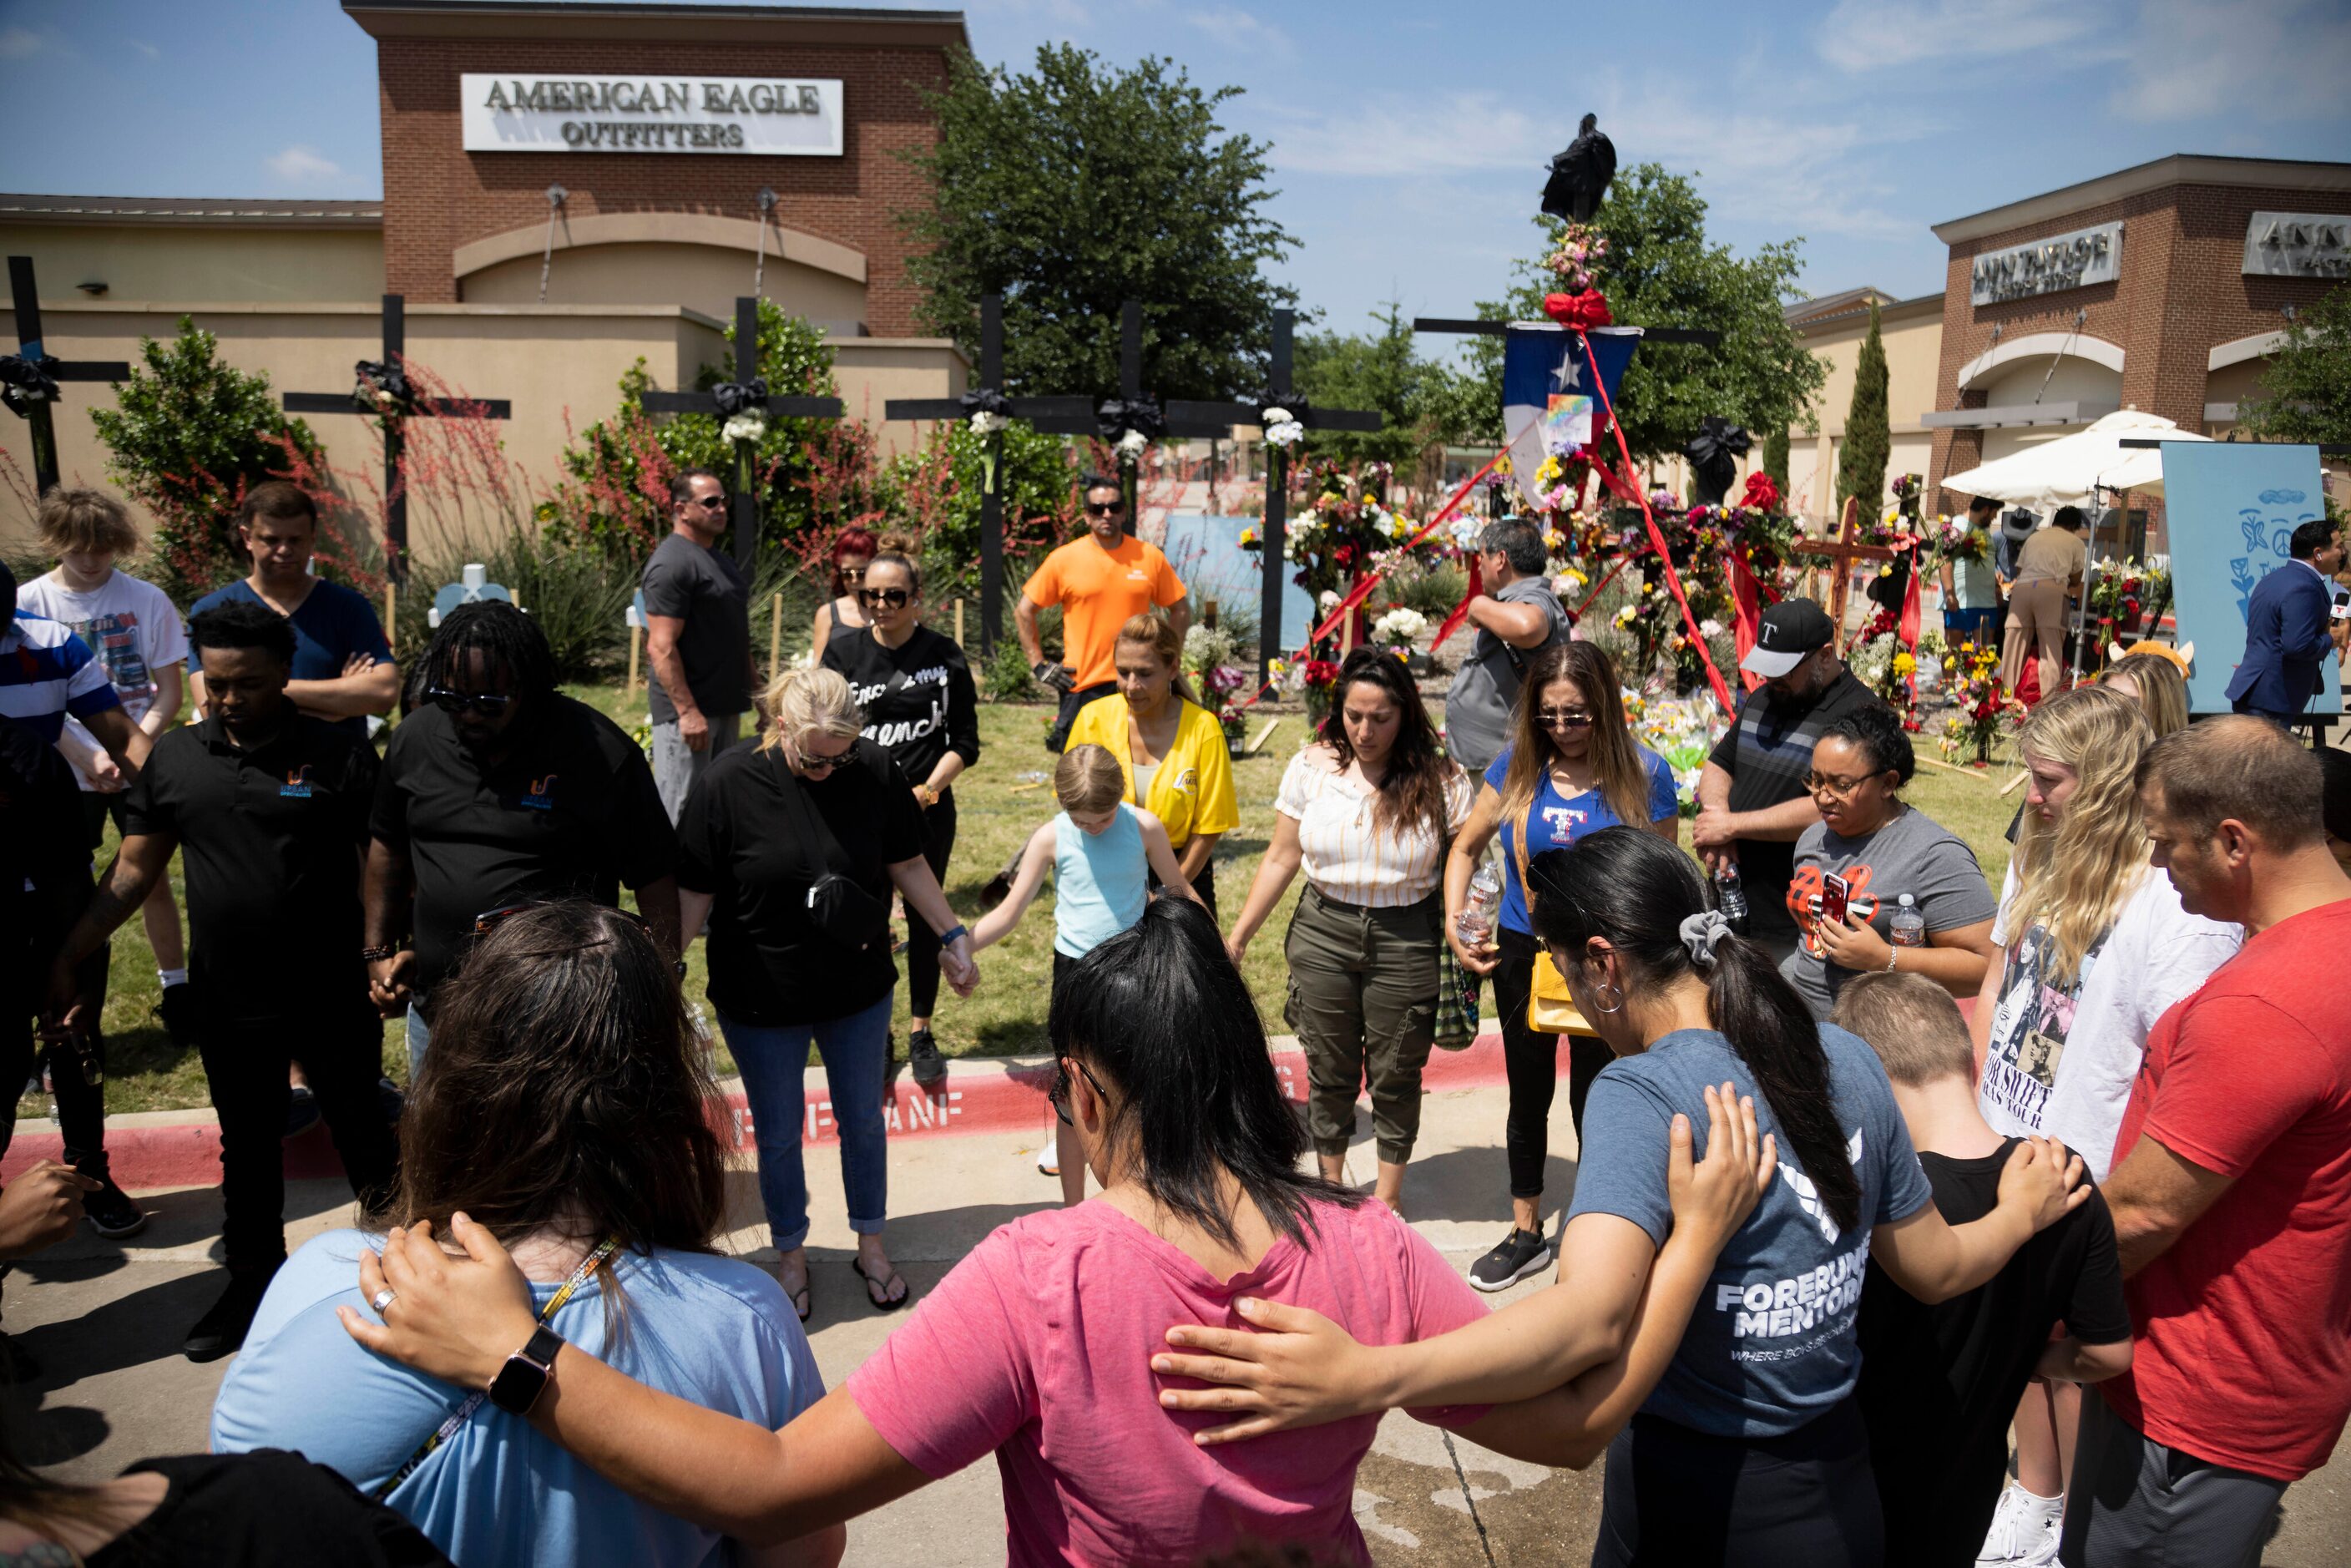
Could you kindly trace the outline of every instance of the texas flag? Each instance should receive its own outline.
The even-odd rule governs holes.
[[[1589,329],[1590,357],[1577,335],[1552,322],[1511,322],[1507,329],[1503,382],[1504,425],[1515,476],[1522,494],[1532,496],[1535,474],[1548,454],[1566,455],[1592,445],[1595,432],[1604,430],[1601,396],[1593,382],[1595,368],[1612,403],[1642,333],[1638,328],[1612,327]]]

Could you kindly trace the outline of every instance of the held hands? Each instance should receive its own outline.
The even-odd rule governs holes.
[[[1890,946],[1869,924],[1856,920],[1849,908],[1844,925],[1833,924],[1823,918],[1817,921],[1815,929],[1824,954],[1831,962],[1849,971],[1868,972],[1886,969],[1893,950]]]
[[[0,1260],[13,1259],[45,1249],[70,1236],[83,1216],[83,1194],[99,1190],[101,1184],[56,1162],[41,1159],[0,1191]]]
[[[1771,1134],[1759,1138],[1753,1098],[1739,1095],[1730,1082],[1704,1089],[1708,1120],[1708,1154],[1703,1161],[1694,1161],[1692,1127],[1688,1116],[1677,1113],[1671,1124],[1668,1185],[1676,1236],[1686,1235],[1710,1255],[1716,1253],[1742,1225],[1773,1181],[1776,1172],[1776,1140]]]
[[[2001,1173],[1998,1192],[1998,1205],[2028,1218],[2035,1233],[2047,1228],[2088,1200],[2093,1188],[2085,1179],[2084,1161],[2056,1140],[2028,1136],[2014,1149]]]
[[[1250,938],[1236,933],[1227,938],[1225,945],[1227,955],[1237,970],[1243,967],[1247,949]]]
[[[513,1353],[527,1344],[537,1322],[528,1281],[490,1232],[460,1212],[452,1216],[451,1237],[465,1251],[454,1256],[434,1239],[430,1222],[389,1230],[381,1253],[361,1252],[358,1287],[371,1301],[389,1289],[394,1297],[383,1307],[381,1324],[350,1305],[338,1306],[337,1316],[351,1337],[371,1351],[444,1381],[471,1389],[486,1389]]]
[[[413,970],[414,955],[412,949],[403,948],[391,957],[368,960],[370,999],[384,1017],[391,1017],[411,999],[410,977]]]
[[[941,974],[957,997],[967,998],[973,995],[979,982],[979,975],[971,937],[968,933],[941,949],[939,960]]]
[[[128,786],[119,765],[110,755],[101,750],[89,759],[83,771],[95,791],[100,793],[114,793],[121,791]]]
[[[77,975],[77,966],[60,959],[52,968],[39,1037],[46,1040],[65,1040],[81,1029],[94,1015],[96,998],[81,986]]]
[[[1293,1427],[1313,1426],[1378,1411],[1383,1406],[1365,1393],[1376,1385],[1376,1352],[1364,1348],[1336,1323],[1313,1311],[1243,1297],[1234,1307],[1258,1332],[1180,1324],[1166,1331],[1168,1343],[1202,1354],[1154,1355],[1153,1371],[1163,1376],[1194,1378],[1215,1386],[1197,1389],[1162,1388],[1158,1400],[1166,1409],[1231,1414],[1239,1418],[1195,1432],[1194,1442],[1204,1448]]]

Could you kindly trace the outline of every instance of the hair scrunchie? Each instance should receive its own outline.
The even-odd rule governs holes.
[[[1716,963],[1716,949],[1731,932],[1729,922],[1718,910],[1707,909],[1689,915],[1679,925],[1678,935],[1695,967],[1702,969],[1710,967]]]

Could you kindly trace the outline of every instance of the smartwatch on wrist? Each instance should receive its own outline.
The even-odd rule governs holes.
[[[967,936],[967,927],[959,923],[939,936],[938,939],[942,947],[950,946],[956,941]]]
[[[528,1416],[552,1378],[552,1364],[564,1341],[549,1325],[539,1324],[523,1348],[508,1357],[488,1389],[489,1398],[497,1407],[518,1416]]]

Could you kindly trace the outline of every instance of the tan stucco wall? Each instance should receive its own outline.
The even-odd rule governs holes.
[[[751,293],[755,258],[747,252],[687,244],[651,243],[581,246],[557,252],[549,269],[547,299],[549,304],[681,305],[718,319],[731,320],[735,298]],[[839,330],[865,320],[866,291],[862,282],[770,256],[761,276],[764,295],[787,311]],[[534,304],[538,297],[542,257],[534,255],[501,261],[460,278],[461,296],[467,303]]]
[[[1818,429],[1808,435],[1801,423],[1791,428],[1789,504],[1799,514],[1817,521],[1829,521],[1835,509],[1835,476],[1859,351],[1867,331],[1866,310],[1800,333],[1805,347],[1826,361],[1827,378],[1813,407]],[[1931,456],[1931,435],[1918,420],[1935,407],[1940,349],[1941,320],[1938,307],[1917,310],[1903,306],[1881,316],[1881,341],[1887,361],[1889,427],[1893,436],[1887,477],[1905,472],[1925,473]],[[1760,463],[1760,446],[1748,466]]]
[[[297,230],[264,228],[0,222],[0,256],[32,256],[44,299],[84,300],[77,289],[87,281],[106,282],[103,302],[135,304],[157,300],[201,300],[221,302],[376,300],[385,289],[381,234],[378,228]]]
[[[703,364],[720,362],[728,352],[719,320],[676,307],[411,305],[406,312],[408,356],[454,388],[475,396],[510,399],[514,418],[501,430],[506,451],[535,493],[555,484],[569,433],[609,416],[618,404],[618,379],[641,356],[659,388],[690,385]],[[354,361],[381,353],[377,307],[368,304],[173,303],[137,306],[48,298],[42,301],[51,354],[74,360],[138,360],[140,337],[169,338],[183,313],[218,336],[222,359],[243,371],[266,372],[275,390],[333,392],[350,387]],[[877,425],[884,452],[898,451],[916,438],[913,425],[881,423],[882,405],[892,396],[952,397],[964,390],[966,368],[945,340],[839,340],[837,375],[847,412]],[[105,454],[89,420],[90,408],[113,406],[111,389],[76,383],[57,411],[61,473],[68,482],[105,483]],[[381,475],[381,461],[370,423],[355,415],[306,415],[336,468]],[[0,544],[20,548],[30,538],[30,520],[20,502],[0,490]],[[23,465],[29,462],[19,421],[0,423],[0,444]],[[427,509],[412,501],[412,545],[422,552],[432,544]]]

